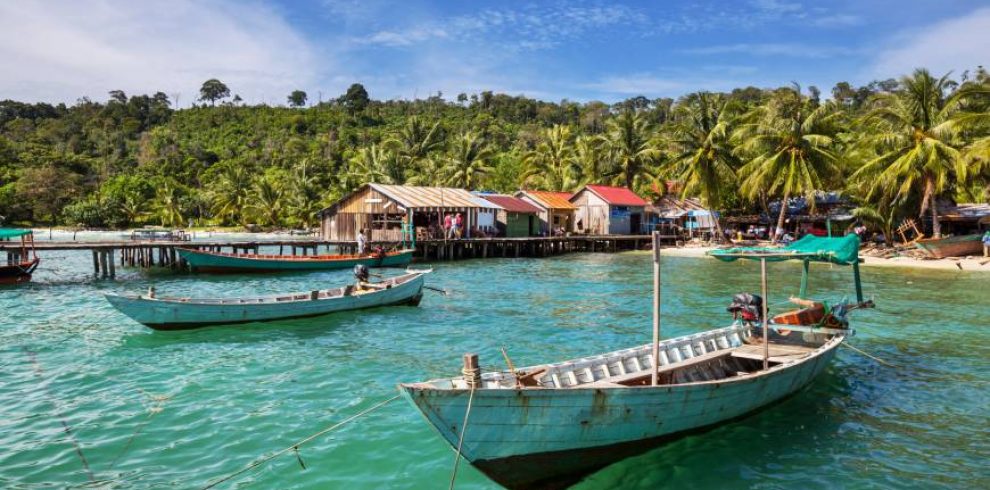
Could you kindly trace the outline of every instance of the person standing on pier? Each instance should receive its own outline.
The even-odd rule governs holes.
[[[982,238],[984,257],[990,257],[990,228],[984,234]]]
[[[449,214],[445,214],[443,222],[444,235],[446,239],[452,238],[453,229],[452,224],[452,216]]]
[[[454,219],[454,232],[455,238],[460,239],[463,233],[463,217],[461,213],[457,213]]]
[[[357,240],[357,246],[358,250],[357,251],[359,255],[365,254],[367,246],[367,241],[366,237],[364,233],[364,229],[360,229],[358,233]]]

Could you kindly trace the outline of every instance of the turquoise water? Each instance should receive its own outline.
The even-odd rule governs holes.
[[[91,280],[87,254],[47,252],[33,284],[0,288],[0,488],[26,489],[86,486],[92,476],[104,488],[196,488],[396,394],[395,383],[458,374],[461,353],[478,352],[484,365],[504,369],[498,348],[504,345],[517,365],[535,364],[605,351],[650,341],[649,254],[579,254],[549,259],[502,259],[438,264],[428,283],[451,290],[450,296],[427,295],[419,308],[399,307],[279,323],[178,332],[154,332],[128,320],[103,301],[101,293],[139,291],[155,284],[160,295],[233,296],[311,289],[350,281],[347,271],[275,276],[193,276],[125,269],[114,282]],[[855,314],[858,333],[850,342],[896,366],[890,369],[844,349],[824,375],[800,394],[751,418],[676,442],[593,474],[577,488],[990,488],[990,385],[989,276],[980,273],[863,269],[866,295],[875,295],[878,309]],[[301,448],[305,471],[291,452],[220,488],[444,488],[450,478],[453,454],[413,408],[401,399]],[[734,292],[758,290],[757,266],[689,258],[664,258],[663,335],[667,337],[723,326],[730,320],[724,310]],[[811,290],[834,300],[852,291],[849,269],[818,266]],[[799,265],[771,265],[772,307],[798,288]],[[494,484],[468,465],[459,467],[458,488],[494,488]]]

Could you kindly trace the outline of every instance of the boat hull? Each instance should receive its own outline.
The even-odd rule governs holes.
[[[31,260],[17,264],[4,265],[0,266],[0,284],[13,284],[30,281],[33,272],[37,267],[41,259],[35,258]]]
[[[271,272],[346,269],[360,264],[370,267],[404,267],[412,262],[413,250],[404,250],[379,256],[368,255],[364,256],[351,255],[323,256],[272,256],[248,254],[222,254],[191,249],[179,248],[178,252],[194,271],[231,273],[236,272]]]
[[[546,488],[565,487],[608,465],[688,434],[705,430],[742,417],[785,398],[807,385],[826,368],[841,340],[840,336],[806,359],[781,365],[760,373],[721,380],[659,386],[581,387],[566,389],[479,389],[475,391],[462,449],[463,456],[491,479],[508,488]],[[447,442],[456,447],[470,392],[462,389],[431,389],[421,384],[401,385],[402,392],[422,413]]]
[[[270,302],[218,303],[203,303],[154,300],[141,297],[106,295],[107,300],[117,309],[137,322],[157,330],[182,330],[217,325],[240,324],[320,316],[338,312],[404,304],[417,305],[421,299],[424,282],[422,273],[388,289],[360,294],[313,300]]]
[[[938,239],[923,239],[916,242],[917,247],[935,258],[956,257],[982,254],[982,243],[980,234],[972,234]]]

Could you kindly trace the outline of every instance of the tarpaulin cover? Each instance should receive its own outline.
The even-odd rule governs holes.
[[[732,261],[742,258],[756,260],[764,259],[770,261],[797,260],[807,260],[845,265],[849,265],[858,261],[858,253],[860,242],[858,235],[852,234],[841,237],[818,237],[810,234],[785,247],[739,247],[709,251],[709,255],[724,261]]]
[[[32,234],[32,230],[16,229],[8,229],[0,228],[0,239],[3,239],[20,237],[25,235]]]

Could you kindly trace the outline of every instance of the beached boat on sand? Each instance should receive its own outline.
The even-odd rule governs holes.
[[[175,330],[196,328],[211,325],[235,324],[317,316],[344,311],[403,304],[418,305],[424,286],[424,275],[430,271],[409,271],[409,273],[374,283],[361,283],[338,288],[280,295],[248,298],[201,299],[189,298],[167,298],[150,295],[123,295],[107,294],[106,298],[115,308],[136,321],[156,330]]]
[[[189,264],[193,271],[212,272],[270,272],[316,270],[345,269],[360,265],[371,267],[404,267],[412,261],[413,249],[408,249],[359,255],[322,255],[304,256],[249,254],[243,254],[212,252],[187,248],[178,248],[178,253]]]
[[[747,415],[799,391],[825,369],[850,331],[844,315],[851,309],[873,305],[863,301],[858,274],[858,239],[854,236],[843,238],[806,238],[783,249],[729,249],[713,254],[723,260],[748,258],[762,261],[764,295],[766,299],[766,261],[801,259],[806,266],[801,290],[806,290],[809,261],[854,265],[858,303],[837,305],[827,310],[818,302],[802,301],[806,309],[822,311],[814,324],[796,325],[794,320],[807,318],[807,314],[784,314],[780,326],[767,319],[766,303],[754,295],[738,295],[750,304],[734,304],[729,310],[744,315],[731,326],[659,342],[659,315],[655,316],[654,343],[578,359],[499,372],[480,373],[476,355],[465,355],[464,376],[400,385],[399,389],[458,453],[493,480],[509,488],[564,488],[605,466],[690,433],[701,431]],[[659,290],[659,253],[654,253],[655,290]],[[655,311],[659,312],[659,293],[654,298]]]
[[[916,243],[917,247],[927,253],[934,258],[956,257],[969,256],[978,256],[982,254],[982,234],[971,234],[941,238],[919,239]]]
[[[34,248],[33,234],[32,230],[12,229],[0,229],[0,240],[8,240],[20,238],[20,250],[8,250],[6,261],[0,264],[0,284],[11,284],[29,281],[33,272],[41,262]]]

